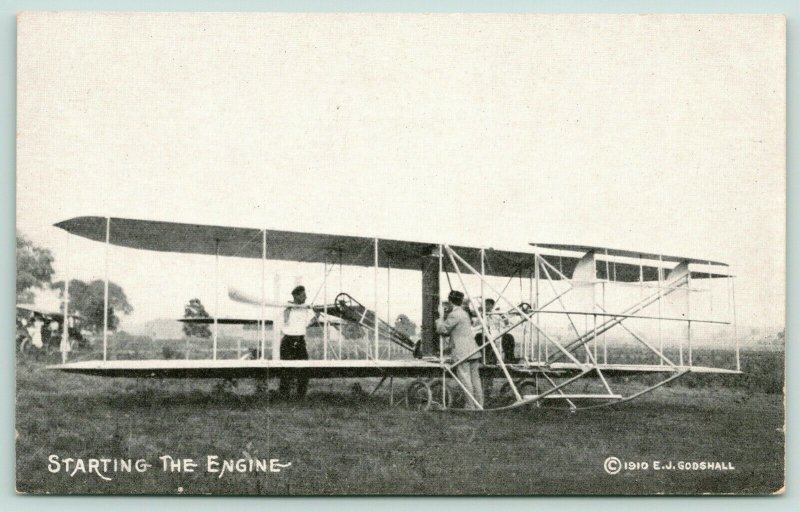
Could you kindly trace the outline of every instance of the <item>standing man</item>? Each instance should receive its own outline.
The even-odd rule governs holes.
[[[493,299],[486,299],[483,305],[478,309],[477,316],[485,319],[488,328],[488,332],[484,333],[483,324],[480,320],[476,318],[475,325],[479,330],[474,338],[476,343],[479,347],[484,345],[488,339],[492,338],[494,330],[492,322],[494,318],[490,315],[493,312],[495,303]],[[497,359],[492,348],[488,345],[482,348],[483,364],[492,365],[497,363]]]
[[[483,407],[483,391],[479,374],[480,362],[480,351],[476,349],[471,323],[468,313],[461,306],[465,295],[459,291],[451,291],[448,297],[448,302],[445,306],[445,311],[442,319],[436,320],[436,328],[438,333],[450,337],[452,348],[452,356],[455,362],[463,360],[456,368],[458,378],[475,400],[475,402],[468,397],[465,408],[470,409],[478,409]]]
[[[31,338],[32,344],[36,349],[43,349],[44,347],[42,332],[44,327],[44,318],[38,313],[34,313],[32,321],[28,330]]]
[[[489,297],[485,301],[485,312],[487,316],[487,325],[489,329],[489,338],[492,339],[500,333],[506,331],[511,324],[505,315],[495,311],[495,301]],[[501,347],[503,362],[507,364],[511,364],[515,362],[515,337],[509,332],[505,332],[501,338]],[[491,361],[492,365],[497,363],[495,354],[491,347],[487,346],[485,350],[487,363]]]
[[[305,339],[306,329],[310,322],[311,318],[315,316],[311,309],[304,305],[307,298],[304,286],[297,286],[292,291],[293,300],[284,311],[283,335],[280,346],[280,360],[309,360]],[[301,400],[305,397],[309,380],[307,374],[302,370],[294,370],[292,374],[281,376],[278,393],[281,397],[289,398],[293,381],[297,380],[297,399]]]
[[[52,318],[48,325],[48,334],[47,338],[46,346],[49,350],[56,342],[59,338],[58,333],[60,325],[58,321]]]

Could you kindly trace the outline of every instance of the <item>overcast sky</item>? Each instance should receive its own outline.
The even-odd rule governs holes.
[[[58,279],[66,270],[66,235],[51,224],[74,216],[100,215],[447,242],[512,249],[534,242],[596,245],[725,261],[734,268],[740,323],[783,327],[785,296],[785,22],[780,16],[659,16],[163,14],[27,13],[19,17],[17,199],[17,229],[55,252]],[[112,250],[112,279],[123,286],[136,310],[129,322],[180,315],[183,303],[194,295],[213,303],[213,258],[160,255],[117,248]],[[103,276],[103,245],[72,238],[71,275],[85,279]],[[227,263],[220,284],[237,282],[257,293],[260,262]],[[280,273],[283,289],[322,270],[277,262],[268,271]],[[398,305],[412,298],[416,284],[398,274],[392,278]]]

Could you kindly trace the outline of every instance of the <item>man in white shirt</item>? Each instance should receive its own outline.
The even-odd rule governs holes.
[[[283,334],[280,347],[280,360],[309,360],[305,339],[306,329],[314,315],[313,311],[307,307],[297,307],[304,304],[307,299],[304,286],[296,286],[292,292],[293,301],[284,311],[284,324],[282,330]],[[301,370],[296,370],[292,373],[281,377],[278,392],[280,396],[288,398],[290,394],[293,381],[297,380],[297,399],[304,399],[307,390],[308,378],[306,373]]]
[[[38,349],[42,349],[44,347],[42,333],[42,329],[44,326],[44,318],[37,313],[35,313],[31,325],[28,330],[31,337],[32,343],[33,346]]]
[[[487,298],[484,303],[484,309],[478,314],[482,314],[485,310],[487,326],[489,330],[489,338],[492,339],[500,333],[506,331],[510,325],[509,319],[505,315],[495,311],[495,302],[492,298]],[[514,337],[511,333],[507,332],[501,336],[500,346],[504,362],[508,364],[515,362],[515,341]],[[492,348],[487,346],[484,350],[486,364],[497,364],[495,353]],[[484,344],[482,331],[475,336],[475,340],[478,345]]]

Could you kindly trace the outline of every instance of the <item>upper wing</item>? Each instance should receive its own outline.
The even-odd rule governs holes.
[[[702,259],[590,246],[576,245],[531,243],[536,253],[549,264],[546,273],[552,279],[561,279],[560,273],[570,279],[585,280],[597,279],[624,282],[646,282],[662,280],[676,267],[681,264],[692,265],[691,274],[692,278],[718,278],[731,277],[727,263]]]
[[[320,263],[325,262],[359,266],[373,266],[375,261],[373,248],[376,238],[355,236],[178,223],[121,218],[89,216],[74,218],[57,223],[56,226],[72,234],[100,242],[108,241],[114,245],[153,251],[217,255],[231,257],[254,258]],[[437,255],[439,243],[378,239],[379,251],[378,266],[420,271],[422,258]],[[488,275],[512,276],[533,265],[532,252],[491,250],[492,264],[485,269]],[[480,248],[452,246],[454,250],[475,268],[480,268]]]

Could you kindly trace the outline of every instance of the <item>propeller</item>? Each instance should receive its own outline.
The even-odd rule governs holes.
[[[278,303],[262,302],[262,300],[234,287],[228,286],[228,295],[231,300],[242,303],[257,306],[261,306],[275,308],[304,308],[308,309],[312,307],[312,305],[306,304]]]

